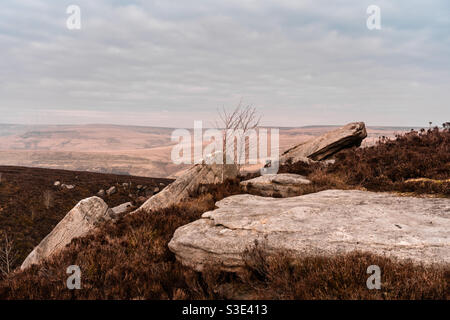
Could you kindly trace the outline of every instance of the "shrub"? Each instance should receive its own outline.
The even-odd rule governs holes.
[[[296,173],[306,175],[319,188],[361,188],[373,191],[391,191],[437,194],[446,196],[450,195],[450,128],[441,129],[435,128],[427,130],[413,131],[402,135],[398,135],[393,139],[382,138],[373,146],[365,148],[353,148],[342,151],[336,154],[334,164],[326,166],[320,163],[309,165],[302,163],[286,164],[280,168],[280,172]]]
[[[251,248],[243,255],[247,264],[241,274],[223,272],[215,268],[209,268],[202,273],[198,273],[181,265],[167,246],[176,228],[198,219],[203,212],[214,209],[214,203],[222,198],[239,192],[239,181],[233,180],[221,185],[209,186],[211,193],[201,195],[172,208],[147,213],[140,212],[120,218],[117,223],[108,223],[89,236],[73,240],[67,248],[43,264],[15,274],[7,281],[0,282],[0,299],[226,299],[230,298],[253,299],[439,299],[445,299],[449,271],[441,268],[418,266],[364,253],[354,253],[333,257],[314,257],[292,258],[285,252],[268,254],[262,245]],[[374,263],[382,268],[382,290],[368,290],[366,286],[366,268]],[[74,264],[80,266],[82,273],[82,290],[68,290],[64,284],[68,276],[65,272],[67,267]]]
[[[448,267],[418,265],[361,252],[354,252],[331,257],[319,256],[291,257],[288,252],[268,253],[262,244],[250,249],[243,255],[247,265],[240,274],[228,273],[212,267],[200,274],[182,266],[168,249],[167,245],[176,229],[199,218],[203,212],[214,209],[215,202],[223,198],[240,192],[239,180],[230,180],[223,184],[208,186],[209,194],[193,194],[190,200],[173,207],[148,213],[142,211],[120,218],[118,222],[105,224],[89,236],[75,239],[61,252],[39,266],[34,266],[23,272],[16,272],[0,283],[0,299],[219,299],[234,298],[257,299],[448,299],[450,274]],[[449,195],[449,128],[442,130],[414,131],[391,140],[382,138],[374,147],[345,150],[336,155],[336,162],[328,166],[317,164],[307,167],[303,164],[290,164],[281,168],[279,172],[295,172],[307,175],[313,183],[305,187],[304,193],[313,192],[331,188],[364,188],[376,191],[395,191]],[[82,271],[82,289],[70,291],[66,287],[66,267],[78,264]],[[378,265],[382,271],[382,290],[368,290],[366,286],[367,275],[366,270],[369,265]]]
[[[17,252],[17,260],[11,267],[16,268],[33,249],[80,200],[95,195],[100,189],[125,182],[132,182],[134,187],[139,184],[155,187],[160,183],[168,184],[171,180],[97,173],[35,168],[0,166],[0,173],[3,179],[0,185],[0,236],[4,231],[15,240],[15,248]],[[104,199],[110,207],[134,200],[129,197],[130,190],[119,187],[117,193]],[[68,190],[54,186],[54,181],[60,181],[67,184],[72,184],[76,186],[73,190]]]

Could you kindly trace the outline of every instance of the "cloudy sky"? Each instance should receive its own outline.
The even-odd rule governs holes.
[[[233,107],[241,100],[258,108],[263,116],[263,125],[296,126],[319,124],[341,124],[353,121],[364,121],[369,125],[425,126],[430,121],[439,124],[450,119],[450,2],[446,0],[336,0],[332,1],[304,0],[150,0],[143,1],[99,0],[93,1],[1,0],[0,8],[0,123],[52,124],[107,123],[178,127],[192,127],[194,120],[212,121],[219,107]],[[78,5],[81,10],[81,30],[69,30],[66,26],[68,5]],[[367,30],[368,5],[378,5],[381,10],[381,30]]]

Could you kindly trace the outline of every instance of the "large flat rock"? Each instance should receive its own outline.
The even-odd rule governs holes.
[[[276,199],[245,194],[228,197],[216,203],[218,209],[204,213],[201,219],[177,229],[169,245],[170,249],[182,263],[200,271],[209,263],[230,271],[237,271],[243,266],[242,253],[254,244],[255,240],[264,241],[269,250],[281,249],[290,251],[295,255],[333,255],[357,250],[404,259],[411,259],[415,262],[424,263],[450,263],[450,199],[401,197],[386,193],[380,193],[352,190],[329,190],[290,198]]]
[[[283,173],[281,174],[266,174],[259,177],[244,181],[240,183],[244,191],[256,195],[271,197],[290,197],[298,195],[303,186],[312,183],[303,176],[297,174]]]

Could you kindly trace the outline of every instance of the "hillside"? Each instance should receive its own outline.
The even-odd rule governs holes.
[[[168,184],[172,180],[164,179],[130,176],[61,170],[20,167],[0,166],[0,235],[2,240],[6,231],[9,238],[14,240],[15,248],[17,252],[17,259],[14,267],[19,265],[37,244],[42,240],[76,203],[83,199],[94,195],[101,189],[107,190],[110,186],[117,186],[117,192],[109,196],[105,196],[104,200],[112,207],[130,201],[136,201],[140,194],[136,188],[137,185],[147,186],[151,189],[158,187],[160,183]],[[71,190],[53,185],[57,180],[62,184],[73,185],[76,186]],[[122,183],[132,183],[130,188],[121,187]]]
[[[94,234],[73,240],[64,250],[42,264],[12,275],[8,280],[0,283],[0,298],[7,299],[215,299],[234,298],[257,299],[448,299],[448,284],[450,277],[448,266],[421,265],[410,261],[401,261],[365,252],[355,252],[333,256],[305,256],[301,258],[293,258],[286,252],[269,252],[259,245],[245,253],[246,269],[239,275],[212,268],[199,273],[182,265],[167,247],[176,229],[198,219],[205,211],[214,210],[216,202],[226,197],[242,193],[238,178],[216,185],[209,185],[206,193],[193,195],[186,201],[170,208],[147,212],[143,211],[121,217],[117,223],[106,223]],[[393,140],[382,139],[372,148],[355,148],[342,151],[336,155],[336,162],[330,166],[314,165],[307,167],[295,163],[281,168],[288,172],[300,172],[313,182],[297,195],[329,189],[369,189],[379,191],[393,191],[404,196],[405,191],[416,196],[448,198],[450,131],[434,129],[400,136]],[[68,291],[65,286],[66,267],[73,264],[79,265],[83,272],[83,290]],[[384,269],[382,290],[368,290],[365,285],[367,277],[366,267],[374,263]]]
[[[173,178],[178,176],[190,166],[184,165],[174,165],[169,157],[174,143],[171,139],[172,128],[108,125],[55,125],[51,126],[41,125],[33,126],[0,124],[0,165],[8,165],[60,169],[143,176],[154,176],[157,171],[158,177]],[[295,143],[305,141],[337,127],[335,126],[310,126],[294,128],[280,128],[280,149],[283,150]],[[364,141],[364,145],[371,145],[381,136],[393,137],[397,133],[405,132],[411,128],[375,127],[368,127],[368,138]]]

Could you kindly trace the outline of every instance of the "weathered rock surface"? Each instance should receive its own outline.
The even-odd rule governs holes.
[[[363,139],[367,138],[367,134],[364,122],[356,122],[354,123],[350,123],[340,128],[333,130],[313,139],[289,149],[282,154],[280,158],[280,163],[283,164],[290,160],[293,164],[298,161],[303,161],[307,158],[314,160],[323,160],[331,156],[340,150],[354,146],[359,146]]]
[[[116,215],[119,214],[125,213],[129,211],[133,208],[133,204],[131,202],[127,202],[112,208],[112,210]]]
[[[228,178],[235,178],[239,172],[235,165],[197,164],[190,168],[181,176],[157,194],[153,196],[142,205],[138,210],[149,211],[159,209],[166,208],[179,203],[187,198],[194,193],[199,192],[201,185],[208,184],[217,184]]]
[[[38,264],[45,259],[64,248],[73,238],[84,236],[100,224],[104,222],[115,218],[115,214],[101,198],[95,196],[80,201],[55,227],[27,257],[21,266],[21,270],[27,268],[33,264]]]
[[[109,197],[110,196],[116,193],[117,191],[116,187],[114,186],[110,187],[106,192],[106,193]]]
[[[144,196],[147,198],[151,197],[154,193],[158,193],[156,192],[155,192],[149,188],[147,188],[144,192]]]
[[[298,195],[302,187],[306,184],[310,184],[311,182],[303,176],[296,174],[283,173],[285,174],[269,174],[263,175],[259,177],[241,182],[240,185],[242,186],[243,190],[252,194],[271,197],[277,196],[278,197],[290,197]]]
[[[450,199],[401,197],[386,193],[380,193],[352,190],[328,190],[296,197],[281,199],[261,197],[252,195],[237,195],[226,198],[216,203],[218,209],[204,213],[200,219],[177,229],[169,245],[170,249],[183,264],[201,271],[205,265],[212,264],[229,271],[238,271],[243,265],[242,254],[246,248],[253,246],[255,240],[263,242],[269,250],[285,249],[296,255],[331,255],[357,250],[425,263],[450,263]]]

